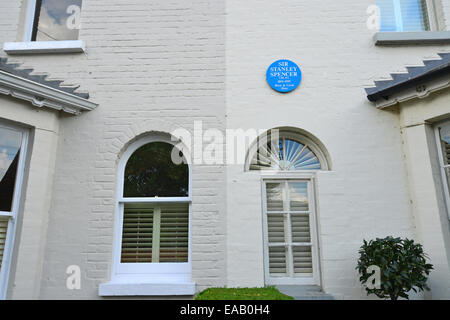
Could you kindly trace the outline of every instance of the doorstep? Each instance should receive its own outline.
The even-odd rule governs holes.
[[[281,292],[292,297],[296,300],[334,300],[333,296],[322,291],[321,287],[317,286],[309,285],[276,285],[275,287]]]
[[[193,296],[195,293],[195,283],[188,282],[184,283],[126,283],[111,282],[100,284],[99,289],[99,296],[107,297],[116,296]]]

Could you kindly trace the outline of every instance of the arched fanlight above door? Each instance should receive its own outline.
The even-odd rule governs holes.
[[[246,169],[251,170],[293,171],[298,171],[302,170],[306,171],[317,170],[329,170],[328,160],[326,154],[322,151],[320,146],[309,137],[294,130],[290,129],[272,129],[262,136],[258,138],[253,147],[250,151]]]

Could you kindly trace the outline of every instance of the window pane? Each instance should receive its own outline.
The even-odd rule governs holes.
[[[124,197],[188,197],[188,186],[189,170],[187,164],[175,164],[172,160],[171,156],[174,146],[168,143],[158,142],[154,142],[143,146],[133,153],[126,165],[124,181]]]
[[[271,276],[279,277],[286,276],[287,276],[286,249],[284,246],[282,247],[269,247],[269,271]]]
[[[283,214],[278,215],[274,215],[272,214],[267,216],[268,230],[268,239],[269,243],[284,243],[286,242],[285,235],[285,218]]]
[[[250,162],[250,170],[278,170],[285,171],[308,170],[320,170],[322,166],[319,159],[316,154],[312,151],[310,147],[290,137],[290,133],[281,133],[281,138],[277,142],[270,140],[261,144]]]
[[[307,147],[300,152],[301,153],[295,154],[295,157],[293,161],[289,163],[290,162],[287,163],[286,170],[319,170],[321,169],[321,165],[319,160],[315,154]],[[291,144],[289,145],[293,146],[296,145],[289,140],[287,140],[286,143],[290,142]]]
[[[292,250],[293,252],[294,270],[295,275],[308,276],[312,276],[313,272],[311,247],[307,246],[299,246],[297,247],[293,247]]]
[[[392,0],[377,0],[377,4],[379,8],[380,12],[380,31],[383,32],[387,32],[398,31],[394,6],[394,1]]]
[[[8,223],[9,220],[4,218],[0,218],[0,271],[2,264],[4,251],[5,249],[6,237],[7,233]]]
[[[307,243],[311,242],[310,227],[309,215],[291,215],[292,240],[292,242],[297,243]]]
[[[153,207],[145,204],[125,204],[124,206],[122,240],[122,246],[121,263],[148,263],[152,262],[152,251],[153,229]]]
[[[308,198],[308,193],[307,189],[308,185],[307,182],[289,182],[288,185],[289,189],[290,207],[290,211],[308,211],[309,209]]]
[[[11,211],[15,185],[17,169],[20,153],[22,137],[22,133],[2,127],[0,127],[0,211]]]
[[[440,128],[440,133],[442,148],[444,157],[444,165],[450,165],[450,124],[447,124],[441,127]]]
[[[426,0],[377,0],[377,4],[380,10],[380,31],[385,32],[397,31],[400,32],[425,31],[430,30],[429,20],[427,10]]]
[[[188,262],[188,241],[189,223],[188,204],[181,204],[179,205],[165,206],[161,208],[161,218],[160,241],[160,247],[159,262]]]
[[[450,124],[446,124],[441,127],[440,128],[441,145],[442,147],[443,159],[444,163],[443,164],[447,179],[447,181],[450,190]]]
[[[140,203],[126,203],[124,205],[121,262],[124,263],[165,263],[188,262],[189,214],[189,204],[168,204],[160,205]]]
[[[33,41],[43,41],[66,40],[77,40],[79,31],[79,23],[82,1],[80,0],[38,0],[37,3],[35,23],[33,33]]]
[[[266,184],[267,206],[267,210],[270,211],[286,211],[287,209],[285,204],[285,200],[284,183],[283,184],[277,183],[268,183]]]
[[[429,26],[428,17],[427,13],[426,0],[400,0],[401,10],[403,25],[403,31],[422,31],[429,30]]]
[[[302,144],[294,140],[290,139],[281,139],[279,145],[279,153],[280,163],[283,170],[291,170],[320,169],[320,164],[314,154],[310,150]],[[314,163],[313,167],[310,166]]]

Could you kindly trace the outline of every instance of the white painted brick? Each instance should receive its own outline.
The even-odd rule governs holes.
[[[168,2],[163,0],[98,0],[84,2],[80,38],[86,41],[87,53],[80,54],[20,56],[13,58],[36,70],[81,86],[99,106],[96,110],[77,117],[61,117],[58,147],[43,269],[38,299],[69,298],[96,299],[98,284],[109,280],[111,266],[117,161],[129,142],[148,130],[170,131],[180,126],[193,131],[194,121],[203,121],[204,128],[269,128],[287,125],[304,129],[317,136],[326,146],[333,162],[333,172],[318,175],[319,226],[323,255],[322,267],[327,291],[343,298],[366,298],[355,278],[354,267],[357,249],[363,238],[392,234],[414,236],[398,118],[396,114],[377,110],[365,99],[363,87],[407,64],[415,64],[449,46],[428,46],[385,48],[373,46],[372,33],[366,29],[366,8],[375,1],[298,1],[176,0]],[[243,172],[243,166],[200,166],[193,169],[193,212],[192,217],[193,277],[200,290],[209,286],[259,286],[264,284],[262,248],[261,189],[259,176]],[[301,87],[289,95],[279,95],[268,88],[264,75],[269,64],[280,58],[291,58],[305,71]],[[21,0],[0,0],[0,43],[17,40],[20,21]],[[83,271],[82,289],[75,293],[65,289],[65,267],[78,263]],[[30,232],[30,239],[41,240],[32,230],[38,221],[32,221],[21,232]],[[443,16],[449,29],[450,2],[443,1]],[[21,246],[22,254],[35,254],[32,247]],[[23,285],[15,296],[28,298]]]

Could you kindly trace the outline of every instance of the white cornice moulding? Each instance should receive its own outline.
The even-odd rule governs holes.
[[[65,41],[40,41],[18,42],[5,42],[3,46],[3,50],[9,55],[20,54],[26,54],[49,53],[81,53],[85,52],[85,45],[84,41],[80,40],[67,40]]]
[[[22,78],[0,70],[0,93],[31,102],[35,107],[48,107],[56,110],[60,110],[68,113],[78,115],[83,111],[90,111],[96,108],[98,104],[92,102],[72,94],[44,85]]]
[[[418,85],[416,85],[389,96],[388,99],[380,99],[376,101],[376,106],[378,109],[382,109],[417,98],[422,99],[428,97],[431,93],[450,87],[450,74],[433,80],[424,82]]]

